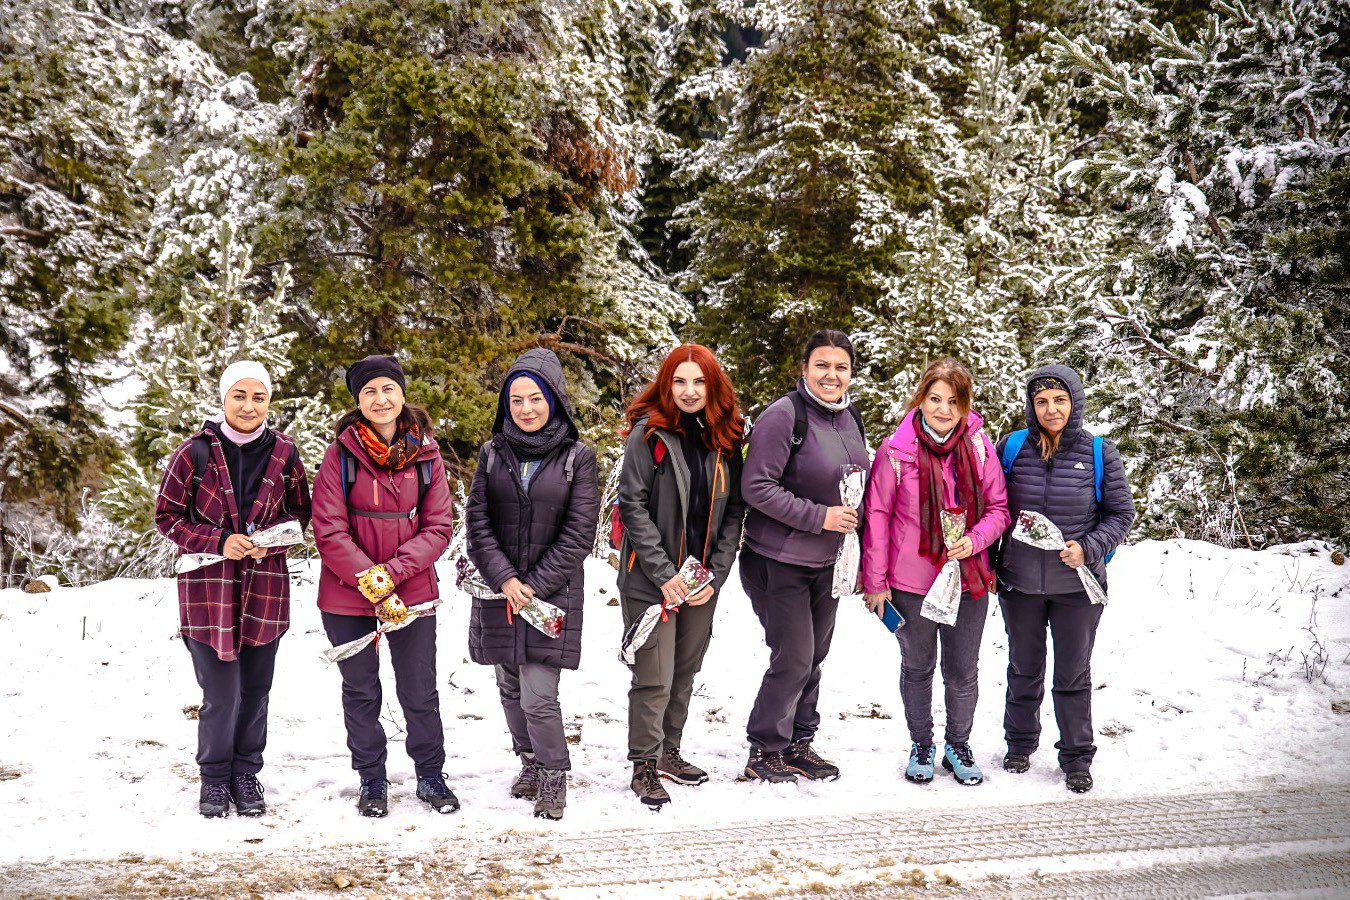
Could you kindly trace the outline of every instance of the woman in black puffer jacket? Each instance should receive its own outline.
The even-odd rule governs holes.
[[[1008,684],[1004,726],[1008,750],[1003,765],[1009,772],[1026,772],[1040,737],[1039,714],[1044,693],[1047,624],[1054,639],[1053,702],[1061,739],[1056,745],[1068,788],[1079,793],[1092,789],[1090,767],[1095,751],[1092,726],[1090,661],[1098,623],[1104,607],[1091,603],[1074,569],[1085,564],[1105,589],[1107,578],[1105,559],[1123,541],[1136,514],[1120,455],[1112,442],[1102,440],[1101,498],[1099,502],[1093,435],[1084,429],[1085,394],[1079,375],[1068,366],[1052,365],[1036,370],[1027,381],[1026,439],[1008,466],[1010,436],[999,442],[998,451],[1007,471],[1008,505],[1014,527],[1022,510],[1042,513],[1063,532],[1068,549],[1059,552],[1039,549],[1004,536],[998,573],[1000,604],[1009,638]]]
[[[468,555],[489,586],[506,599],[474,599],[469,634],[471,659],[494,667],[514,750],[521,759],[523,769],[510,790],[514,797],[536,799],[535,815],[555,819],[562,818],[570,763],[557,694],[561,669],[576,669],[580,661],[585,560],[594,546],[599,505],[596,456],[578,437],[558,357],[548,349],[533,349],[517,358],[502,387],[493,436],[480,450],[466,509]],[[562,634],[551,638],[515,614],[534,598],[561,608],[565,615]]]

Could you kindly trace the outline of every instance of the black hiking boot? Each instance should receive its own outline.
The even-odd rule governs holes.
[[[522,753],[520,757],[522,764],[522,769],[510,788],[510,794],[513,798],[531,800],[538,799],[543,768],[533,756]]]
[[[266,811],[266,805],[263,796],[264,789],[254,774],[232,775],[230,786],[230,794],[237,812],[240,816],[255,817],[264,815]]]
[[[388,813],[388,782],[383,776],[361,780],[360,794],[357,807],[360,814],[366,817],[385,817]]]
[[[783,753],[783,762],[786,767],[799,773],[812,780],[836,780],[840,774],[838,766],[820,757],[811,747],[811,741],[807,739],[791,743]]]
[[[1012,751],[1006,753],[1002,763],[1004,770],[1012,773],[1019,774],[1027,772],[1030,767],[1030,760],[1029,755],[1019,753]]]
[[[790,782],[795,782],[797,778],[796,773],[785,765],[782,753],[777,751],[763,751],[752,749],[744,769],[744,774],[747,779],[765,781],[773,783]]]
[[[199,812],[203,817],[212,818],[224,817],[228,816],[230,805],[230,793],[228,785],[220,783],[203,783],[200,788],[199,801]]]
[[[437,812],[443,814],[450,814],[459,810],[460,804],[457,798],[445,782],[443,773],[418,777],[416,797],[429,805]]]
[[[695,786],[705,783],[709,777],[707,772],[683,759],[678,748],[672,748],[664,752],[657,763],[658,774],[673,781],[684,785]]]
[[[563,818],[566,802],[568,775],[566,770],[541,769],[539,794],[534,807],[534,816],[555,821]]]
[[[671,797],[662,784],[657,769],[657,764],[649,760],[634,761],[631,789],[645,806],[656,812],[671,801]]]
[[[1071,792],[1078,793],[1086,793],[1092,790],[1094,784],[1093,779],[1089,771],[1085,770],[1071,772],[1066,774],[1066,786]]]

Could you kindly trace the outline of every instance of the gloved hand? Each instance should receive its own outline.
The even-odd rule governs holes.
[[[371,602],[377,604],[394,592],[395,585],[393,577],[385,565],[379,564],[357,574],[358,587],[362,594]]]
[[[408,617],[408,610],[404,603],[396,594],[392,594],[383,600],[375,604],[375,615],[380,621],[395,624],[403,622]]]

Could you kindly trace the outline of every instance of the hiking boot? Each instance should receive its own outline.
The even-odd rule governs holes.
[[[783,753],[783,762],[788,769],[796,771],[811,780],[836,780],[840,774],[838,766],[822,758],[812,749],[810,739],[793,742]]]
[[[631,788],[643,804],[656,811],[671,801],[670,795],[661,783],[655,762],[648,760],[634,761]]]
[[[1085,793],[1092,790],[1094,784],[1093,779],[1089,771],[1085,770],[1070,772],[1066,774],[1066,787],[1071,791],[1075,793]]]
[[[204,817],[211,818],[224,817],[228,816],[231,801],[229,788],[226,784],[218,783],[202,783],[199,796],[199,812]]]
[[[531,800],[538,799],[543,768],[531,755],[521,753],[520,757],[522,764],[521,771],[510,788],[510,794],[513,798]]]
[[[793,782],[797,780],[796,773],[785,765],[782,752],[776,751],[763,751],[752,748],[744,769],[745,779],[765,781],[773,783]]]
[[[658,774],[680,784],[695,786],[704,783],[708,780],[708,773],[683,759],[677,747],[665,751],[660,758],[656,765]]]
[[[973,786],[983,782],[983,773],[974,760],[973,754],[967,742],[947,743],[942,761],[942,767],[953,774],[954,778],[961,784]]]
[[[453,813],[459,810],[460,804],[456,796],[446,784],[443,773],[424,776],[419,776],[416,793],[417,798],[428,804],[437,812],[443,814]]]
[[[1018,753],[1010,750],[1005,756],[1002,763],[1004,770],[1012,773],[1019,774],[1024,773],[1029,770],[1030,764],[1030,760],[1029,755]]]
[[[388,791],[388,781],[382,777],[375,777],[361,780],[360,794],[357,807],[360,814],[365,817],[385,817],[388,813],[387,795]]]
[[[230,794],[237,812],[241,816],[254,817],[263,815],[266,811],[266,805],[263,796],[264,789],[254,774],[233,775],[230,785]]]
[[[539,794],[534,807],[534,816],[544,818],[556,821],[563,817],[566,801],[568,774],[566,770],[541,769],[541,774],[539,786]]]
[[[921,784],[928,784],[934,779],[936,749],[932,743],[921,745],[916,742],[912,744],[908,765],[905,772],[905,778],[912,783]]]

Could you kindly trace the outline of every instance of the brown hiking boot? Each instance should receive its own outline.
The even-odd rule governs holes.
[[[521,754],[522,769],[509,790],[512,797],[520,799],[534,800],[538,798],[543,769],[533,756]]]
[[[662,784],[658,775],[656,763],[649,760],[634,761],[631,788],[643,804],[655,811],[670,802],[670,796]]]
[[[539,791],[534,808],[534,816],[556,821],[563,818],[566,802],[568,775],[567,771],[540,768]]]
[[[783,753],[783,760],[786,767],[799,773],[812,780],[833,780],[839,778],[840,770],[836,765],[820,757],[812,748],[810,739],[791,743]]]
[[[708,780],[708,773],[685,760],[681,756],[678,748],[673,748],[665,751],[657,763],[658,774],[675,782],[686,785],[693,786],[700,785]]]
[[[776,751],[763,751],[751,749],[744,771],[745,778],[749,780],[757,780],[775,783],[788,782],[794,782],[798,779],[796,773],[784,764],[783,753]]]

